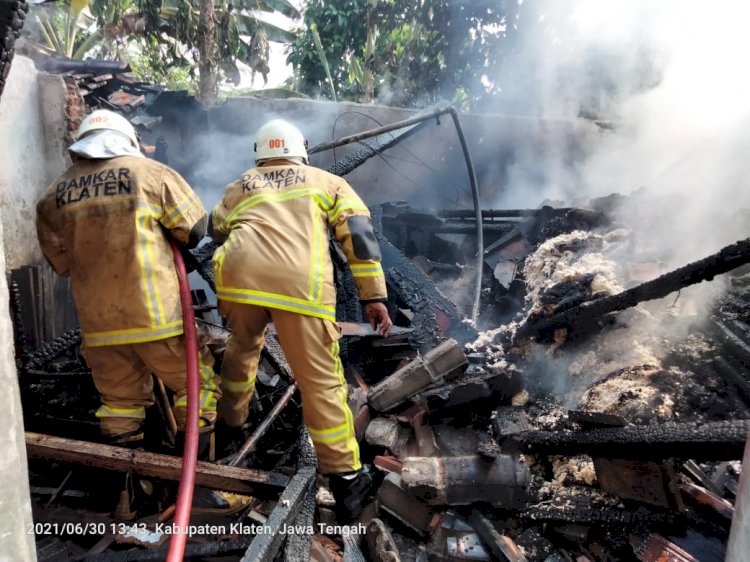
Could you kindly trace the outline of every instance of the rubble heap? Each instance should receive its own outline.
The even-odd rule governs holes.
[[[350,275],[342,260],[335,260],[339,297],[337,313],[345,338],[342,350],[363,458],[377,469],[381,485],[356,527],[336,527],[326,479],[315,474],[315,457],[302,423],[294,378],[272,332],[268,332],[245,446],[238,455],[215,463],[199,463],[198,484],[234,493],[231,510],[194,509],[191,523],[205,526],[188,540],[187,557],[265,559],[359,560],[721,560],[733,512],[743,447],[750,425],[749,332],[745,321],[750,299],[744,277],[736,275],[706,321],[698,323],[688,296],[678,307],[671,299],[606,310],[596,317],[570,314],[639,289],[628,262],[629,233],[607,225],[600,215],[577,209],[485,213],[489,243],[481,331],[463,321],[460,309],[439,287],[464,275],[471,246],[436,242],[465,219],[459,214],[427,217],[396,204],[375,214],[396,328],[389,338],[378,338],[362,321]],[[36,315],[44,298],[32,289],[47,285],[44,271],[14,272],[13,292],[21,386],[23,390],[35,522],[54,524],[99,523],[91,537],[64,531],[38,537],[38,559],[150,560],[163,558],[169,536],[159,525],[171,519],[179,460],[173,457],[166,391],[146,417],[157,438],[142,452],[94,445],[96,394],[79,353],[80,333],[60,322],[55,337],[37,338],[28,326],[45,322]],[[152,481],[151,509],[126,524],[91,510],[96,474],[103,469],[130,472]],[[219,362],[227,332],[204,293],[195,292],[196,314]],[[195,251],[192,266],[211,284],[211,243]],[[710,263],[739,264],[731,248]],[[414,231],[395,228],[418,216]]]

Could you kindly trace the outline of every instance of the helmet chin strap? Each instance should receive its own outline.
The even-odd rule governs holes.
[[[306,164],[305,160],[300,157],[278,157],[274,158],[270,158],[259,161],[256,161],[256,165],[260,167],[267,166],[276,165],[277,162],[282,163],[286,163],[290,162],[299,165]]]

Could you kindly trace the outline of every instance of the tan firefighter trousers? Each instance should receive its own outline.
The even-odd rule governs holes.
[[[311,436],[318,455],[320,472],[324,474],[356,471],[361,468],[358,445],[354,431],[353,416],[347,402],[347,388],[339,355],[340,330],[337,325],[327,320],[277,309],[267,309],[251,305],[220,301],[220,311],[227,319],[232,332],[227,344],[222,367],[222,396],[219,402],[219,418],[230,426],[240,426],[245,422],[254,388],[259,359],[264,342],[264,335],[269,318],[273,320],[278,338],[298,385],[302,399],[304,422]]]
[[[95,385],[101,395],[102,405],[95,414],[100,420],[102,435],[115,441],[125,441],[139,437],[141,424],[145,416],[145,409],[154,403],[152,373],[158,376],[174,393],[174,413],[179,431],[185,428],[187,400],[185,351],[184,336],[180,335],[161,340],[132,344],[83,348],[83,355],[92,372]],[[207,347],[203,346],[199,350],[200,402],[200,424],[207,429],[215,423],[217,399],[220,395],[219,380],[212,369],[214,361]]]

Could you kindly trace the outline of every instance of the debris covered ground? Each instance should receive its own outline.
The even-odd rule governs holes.
[[[192,559],[300,560],[309,553],[312,560],[580,560],[723,560],[750,417],[750,351],[746,321],[750,295],[742,266],[748,251],[730,247],[700,270],[706,279],[731,270],[708,300],[682,286],[700,279],[683,274],[668,296],[656,300],[654,286],[673,287],[661,263],[637,261],[631,234],[602,212],[569,208],[484,212],[485,266],[479,330],[464,319],[466,289],[472,276],[470,214],[452,211],[429,214],[398,203],[373,210],[390,294],[389,308],[398,328],[388,339],[368,334],[346,265],[335,261],[339,298],[337,315],[344,329],[343,355],[363,461],[373,464],[381,480],[376,495],[357,525],[349,529],[336,526],[326,480],[315,473],[315,457],[302,425],[295,384],[274,335],[269,332],[247,434],[252,444],[244,456],[200,468],[199,485],[233,492],[232,509],[220,512],[196,506],[191,522],[196,526],[185,553]],[[39,560],[163,560],[173,506],[178,460],[173,458],[167,394],[157,384],[157,402],[146,417],[152,437],[147,451],[117,453],[95,444],[97,396],[79,352],[80,339],[68,306],[43,313],[48,294],[66,289],[43,269],[28,268],[12,273],[12,290],[31,479]],[[104,470],[130,471],[148,500],[127,524],[95,509],[96,481]],[[199,322],[219,362],[227,332],[203,291],[194,294]],[[211,285],[212,243],[195,250],[192,267]],[[632,289],[635,296],[624,304],[617,297]],[[611,303],[602,313],[591,313],[591,306]]]

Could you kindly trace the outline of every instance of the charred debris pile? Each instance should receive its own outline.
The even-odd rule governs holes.
[[[343,328],[342,352],[363,460],[373,465],[380,477],[378,491],[351,534],[336,526],[326,479],[316,475],[314,452],[302,422],[296,383],[272,330],[268,332],[244,446],[236,456],[198,465],[197,485],[228,492],[230,509],[194,506],[186,555],[190,559],[358,561],[491,560],[523,561],[722,560],[734,509],[742,452],[750,425],[750,274],[750,241],[740,242],[678,269],[667,270],[659,256],[640,256],[634,234],[619,227],[612,211],[617,195],[578,208],[499,209],[481,211],[484,242],[480,313],[475,326],[464,318],[472,305],[477,251],[474,210],[423,211],[398,201],[372,210],[390,293],[389,307],[396,326],[390,338],[377,338],[363,320],[354,283],[341,251],[332,243],[338,293],[337,316]],[[67,283],[42,266],[12,271],[11,293],[39,560],[163,560],[181,463],[173,454],[175,430],[168,390],[155,379],[155,404],[147,413],[147,448],[135,451],[98,444],[97,394],[80,353],[80,337]],[[44,68],[65,74],[68,86],[88,107],[118,110],[142,131],[156,130],[162,105],[191,103],[192,98],[135,81],[121,64],[46,59]],[[107,470],[126,473],[141,499],[137,513],[121,508],[114,516],[97,510],[98,483]],[[228,332],[204,290],[193,293],[197,319],[220,364]],[[335,164],[331,172],[343,175],[429,124],[423,121],[376,148],[365,146]],[[194,251],[190,266],[212,287],[211,242]],[[709,285],[716,288],[710,301],[684,288],[726,273]],[[156,159],[164,158],[165,143],[150,148]]]
[[[382,483],[352,535],[336,527],[326,480],[315,473],[315,454],[302,424],[296,384],[271,329],[268,334],[245,446],[235,457],[198,465],[197,484],[232,493],[231,510],[195,507],[191,521],[200,530],[189,538],[186,555],[192,559],[295,560],[404,560],[608,561],[613,560],[722,560],[733,513],[743,447],[750,428],[750,285],[745,274],[750,242],[745,240],[671,272],[659,262],[636,260],[631,236],[602,211],[571,208],[484,211],[485,263],[481,313],[477,328],[466,320],[473,248],[471,211],[422,212],[396,202],[373,211],[396,327],[390,338],[375,337],[363,320],[353,281],[339,250],[332,244],[339,298],[337,314],[344,331],[342,350],[363,460],[374,465]],[[79,352],[80,339],[70,307],[53,295],[65,295],[65,286],[40,268],[13,271],[12,288],[19,375],[22,389],[39,560],[163,560],[168,536],[158,525],[170,522],[180,461],[172,455],[175,422],[170,418],[168,390],[155,381],[156,405],[148,411],[149,450],[133,451],[96,444],[96,393]],[[148,500],[138,513],[119,512],[117,520],[94,509],[97,478],[105,469],[129,473]],[[203,292],[193,294],[200,323],[220,363],[227,331]],[[698,298],[679,290],[726,272],[706,318],[696,313]],[[192,267],[212,286],[211,257],[215,248],[209,243],[194,251]]]

